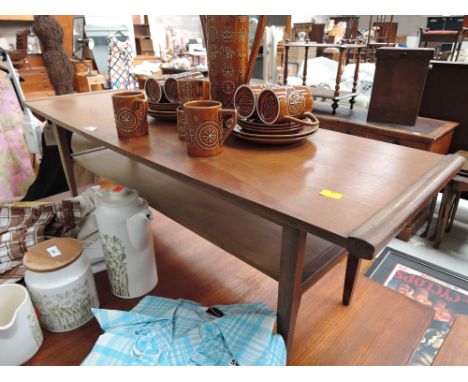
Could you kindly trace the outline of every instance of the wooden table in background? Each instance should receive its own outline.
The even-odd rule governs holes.
[[[366,46],[362,44],[331,44],[307,42],[289,42],[284,45],[285,51],[284,76],[284,84],[287,85],[288,71],[288,58],[289,48],[294,47],[304,48],[305,54],[304,58],[303,81],[303,85],[306,85],[308,58],[308,52],[309,48],[316,48],[322,50],[326,48],[335,48],[339,50],[339,55],[338,66],[335,85],[335,89],[319,88],[314,88],[314,96],[333,100],[332,101],[332,114],[334,115],[338,106],[338,102],[343,99],[350,99],[350,108],[352,109],[355,102],[355,97],[359,94],[357,91],[357,86],[359,74],[360,57],[361,49]],[[353,49],[357,51],[356,59],[356,63],[353,81],[353,86],[351,91],[346,91],[340,90],[340,85],[345,63],[349,60],[350,53]]]
[[[414,126],[367,121],[367,110],[358,108],[353,110],[346,108],[339,109],[336,115],[332,115],[329,104],[315,101],[313,111],[321,123],[319,127],[344,133],[423,150],[443,154],[448,153],[452,140],[455,129],[459,126],[458,122],[449,121],[430,118],[418,117]],[[315,89],[312,89],[314,97],[316,94]]]
[[[456,155],[444,156],[321,129],[304,143],[282,147],[261,146],[230,138],[220,156],[205,158],[195,158],[187,156],[185,144],[178,139],[175,123],[150,120],[148,136],[131,139],[119,139],[116,132],[110,92],[77,94],[27,102],[27,106],[49,120],[54,129],[68,183],[73,194],[77,192],[72,167],[72,158],[65,141],[65,131],[70,130],[98,144],[103,148],[75,154],[73,159],[96,174],[136,189],[154,208],[279,282],[277,331],[282,335],[290,352],[302,293],[331,269],[343,256],[343,248],[348,251],[343,302],[347,306],[351,300],[361,259],[371,259],[401,230],[407,218],[428,198],[443,188],[462,166],[464,160]],[[345,195],[340,199],[326,198],[319,194],[325,188]],[[89,125],[97,128],[92,132],[85,130]]]

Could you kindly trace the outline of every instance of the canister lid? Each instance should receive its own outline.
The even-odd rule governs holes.
[[[58,270],[70,264],[79,258],[83,250],[82,244],[79,240],[72,238],[56,238],[44,241],[34,246],[27,252],[23,258],[23,264],[30,270],[36,272],[46,272]]]
[[[138,194],[136,190],[130,189],[123,186],[118,186],[112,189],[104,191],[101,198],[101,202],[106,205],[113,206],[122,206],[131,204],[135,202],[138,198]]]

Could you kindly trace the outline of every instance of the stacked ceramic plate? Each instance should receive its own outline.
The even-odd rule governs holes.
[[[237,125],[234,129],[232,134],[239,138],[253,142],[265,144],[288,144],[298,142],[304,140],[317,131],[318,126],[309,126],[293,122],[282,122],[271,125],[267,125],[256,119],[248,119],[246,120],[239,120]],[[313,121],[308,118],[303,118],[304,122],[310,123]]]
[[[180,105],[179,103],[157,103],[148,101],[148,115],[154,118],[166,120],[176,121],[177,117],[176,110]]]

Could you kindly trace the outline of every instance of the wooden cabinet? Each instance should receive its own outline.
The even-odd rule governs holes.
[[[371,122],[367,121],[367,111],[362,109],[337,108],[337,114],[332,116],[331,105],[321,102],[315,102],[313,111],[316,115],[320,122],[320,127],[326,129],[376,140],[422,150],[443,154],[448,153],[452,140],[454,132],[459,123],[437,119],[418,117],[414,126],[399,125],[395,124]]]

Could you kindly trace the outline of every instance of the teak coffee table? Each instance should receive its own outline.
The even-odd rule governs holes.
[[[70,189],[74,196],[77,192],[72,168],[73,160],[101,176],[137,189],[152,207],[263,272],[279,282],[277,328],[290,350],[302,293],[335,265],[347,253],[343,300],[344,305],[350,304],[361,259],[371,259],[400,231],[406,220],[424,201],[444,187],[463,165],[463,158],[453,155],[445,156],[321,129],[302,144],[275,147],[252,144],[230,137],[221,155],[209,158],[192,158],[187,155],[184,142],[178,139],[175,123],[150,120],[149,136],[126,140],[118,140],[111,101],[111,92],[68,95],[26,102],[33,111],[45,117],[53,127]],[[71,155],[66,143],[66,130],[72,131],[102,147]],[[343,195],[340,199],[320,195],[324,188]],[[89,125],[97,128],[90,132]]]

